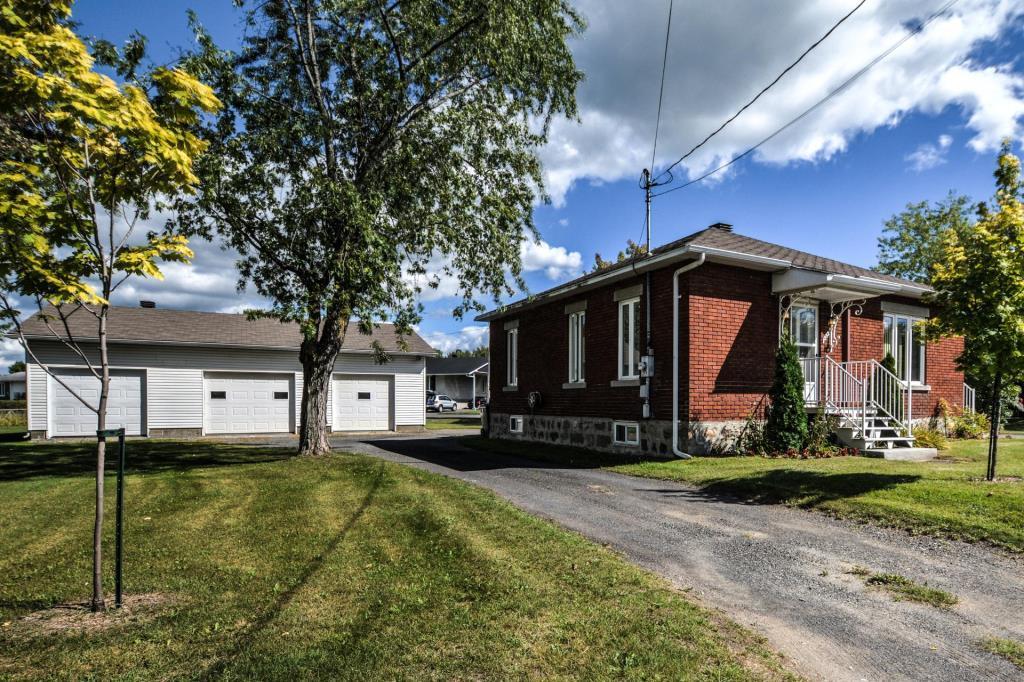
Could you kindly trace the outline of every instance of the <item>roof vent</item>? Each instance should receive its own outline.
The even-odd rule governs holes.
[[[140,300],[139,303],[141,308],[156,308],[156,302],[149,300]]]
[[[721,222],[717,222],[710,225],[709,224],[709,228],[716,228],[728,232],[732,232],[732,228],[733,228],[732,224]]]

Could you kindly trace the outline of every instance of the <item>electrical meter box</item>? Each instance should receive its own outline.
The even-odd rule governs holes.
[[[654,363],[654,355],[645,355],[641,357],[639,365],[640,377],[653,377],[655,373],[654,370],[655,365]]]

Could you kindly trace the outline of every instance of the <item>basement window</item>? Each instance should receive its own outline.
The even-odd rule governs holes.
[[[211,391],[210,396],[211,399],[222,400],[226,399],[226,391]]]
[[[614,444],[621,445],[635,446],[639,445],[639,426],[637,422],[613,422],[613,440]]]
[[[273,396],[275,400],[287,400],[289,397],[289,393],[286,391],[282,392],[274,392]]]
[[[523,433],[523,416],[510,416],[509,421],[509,431],[512,433]]]

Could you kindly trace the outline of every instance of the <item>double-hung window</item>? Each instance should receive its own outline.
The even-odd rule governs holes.
[[[518,386],[518,328],[506,329],[506,360],[507,376],[506,385],[511,387]]]
[[[910,316],[894,314],[884,314],[884,354],[891,354],[895,360],[896,368],[896,374],[902,381],[908,381],[913,384],[925,384],[925,345],[920,336],[919,330],[915,329],[915,324],[923,320]]]
[[[568,314],[568,333],[569,341],[568,346],[569,354],[568,383],[583,383],[585,379],[585,320],[586,312],[582,310]]]
[[[635,379],[639,377],[639,364],[641,355],[639,321],[639,298],[633,298],[619,302],[619,379]]]

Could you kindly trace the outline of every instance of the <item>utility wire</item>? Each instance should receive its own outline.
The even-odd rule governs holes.
[[[677,160],[660,173],[658,177],[669,172],[703,146],[737,118],[783,78],[817,47],[822,43],[841,25],[863,6],[867,0],[861,0],[856,6],[834,24],[828,31],[812,44],[793,62],[788,66],[773,80],[716,129]]]
[[[665,79],[667,63],[667,54],[668,52],[674,0],[670,0],[663,53],[663,60],[659,93],[655,131],[652,152],[652,158],[649,172],[653,173],[659,132]]]
[[[688,182],[654,194],[655,197],[660,196],[696,184],[730,166],[746,157],[806,117],[827,102],[845,90],[893,52],[909,40],[922,32],[932,22],[944,14],[960,0],[950,0],[937,11],[912,29],[904,36],[869,62],[862,68],[841,84],[796,117],[754,145],[725,163]]]

